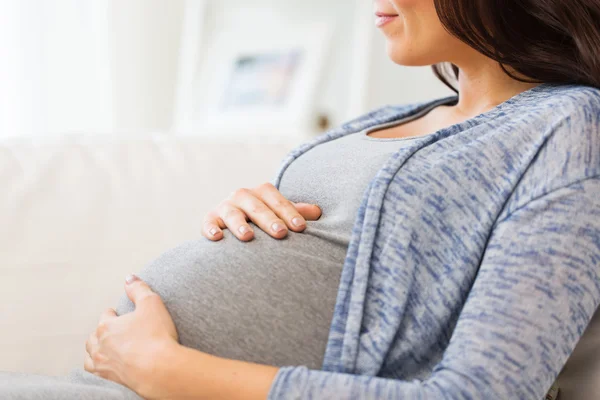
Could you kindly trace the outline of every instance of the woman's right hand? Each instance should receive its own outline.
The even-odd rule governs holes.
[[[271,183],[267,182],[253,189],[242,188],[233,192],[213,210],[205,216],[203,226],[203,236],[214,241],[222,240],[223,236],[222,229],[228,228],[237,238],[243,241],[250,241],[254,236],[253,228],[246,221],[250,220],[261,229],[273,237],[279,239],[286,237],[289,229],[299,233],[305,229],[307,220],[318,220],[321,215],[321,210],[317,205],[304,203],[295,203],[288,200]]]

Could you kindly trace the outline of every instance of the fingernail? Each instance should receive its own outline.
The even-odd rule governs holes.
[[[135,281],[140,280],[140,278],[134,274],[129,274],[131,275],[127,275],[125,279],[126,283],[129,284],[133,283]]]
[[[296,217],[292,219],[292,223],[297,227],[299,227],[303,225],[303,222],[301,218],[297,217]]]
[[[247,234],[246,233],[251,231],[251,230],[248,226],[244,225],[243,225],[237,230],[243,235]]]
[[[219,229],[215,227],[213,227],[209,232],[212,236],[216,236],[219,231]]]
[[[278,233],[285,230],[285,226],[281,225],[281,224],[276,222],[272,224],[272,230],[277,233]]]

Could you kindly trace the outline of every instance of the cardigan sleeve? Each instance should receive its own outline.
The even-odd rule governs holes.
[[[433,399],[542,399],[572,352],[600,302],[600,177],[591,177],[552,191],[528,202],[497,223],[492,231],[476,277],[444,355],[429,377],[421,382],[311,370],[301,366],[280,368],[270,390],[269,399]]]

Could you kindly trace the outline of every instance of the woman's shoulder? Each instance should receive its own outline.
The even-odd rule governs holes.
[[[519,119],[529,121],[527,129],[534,129],[535,133],[525,132],[530,139],[530,151],[525,152],[531,158],[531,162],[516,191],[518,202],[526,202],[528,198],[536,198],[552,191],[558,190],[588,179],[600,177],[600,90],[589,86],[567,85],[548,88],[536,98],[531,110],[521,110],[522,115]]]
[[[553,159],[565,159],[565,161],[575,158],[580,159],[582,163],[581,168],[588,170],[593,167],[600,169],[600,89],[588,86],[578,85],[565,85],[548,88],[544,93],[546,95],[536,99],[536,108],[546,110],[538,114],[544,118],[541,127],[543,129],[542,136],[547,141],[541,150],[549,157]]]
[[[573,156],[580,152],[595,153],[594,161],[600,160],[600,89],[588,86],[576,85],[550,86],[540,97],[534,100],[536,109],[542,111],[538,113],[538,123],[541,122],[540,128],[544,130],[543,134],[548,136],[546,148],[550,151],[554,151]]]
[[[536,96],[532,96],[530,100],[534,104],[536,109],[544,109],[550,112],[558,118],[570,118],[581,119],[582,123],[587,124],[591,121],[586,121],[585,117],[587,113],[600,113],[600,89],[591,86],[571,84],[573,85],[548,85]]]

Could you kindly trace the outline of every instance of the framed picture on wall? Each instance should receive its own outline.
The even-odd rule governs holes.
[[[217,39],[216,48],[221,49],[215,59],[211,82],[206,88],[207,92],[205,97],[202,129],[224,135],[250,135],[275,136],[284,130],[286,135],[309,135],[318,130],[318,111],[314,106],[327,57],[327,51],[331,34],[329,26],[325,24],[308,24],[293,28],[289,27],[279,35],[266,37],[260,34],[250,34],[240,41],[239,35],[232,37],[225,33]]]
[[[194,84],[193,113],[193,127],[195,134],[224,137],[228,139],[256,136],[274,139],[293,136],[306,138],[322,131],[322,119],[315,106],[324,70],[328,61],[327,57],[333,31],[332,24],[308,22],[271,31],[267,30],[247,30],[242,36],[238,32],[214,30],[207,35],[202,54],[198,60],[199,77]]]
[[[257,52],[239,55],[233,62],[233,66],[228,80],[224,89],[219,109],[224,112],[239,111],[243,112],[248,111],[252,112],[261,111],[277,111],[284,107],[290,102],[291,88],[301,66],[302,61],[305,55],[303,49],[290,49],[268,52]]]

